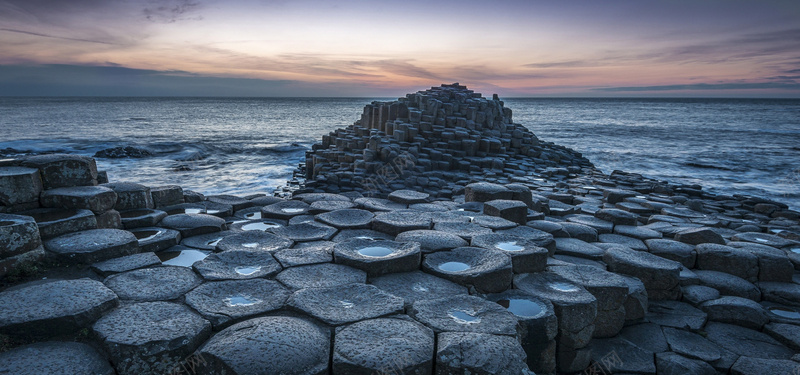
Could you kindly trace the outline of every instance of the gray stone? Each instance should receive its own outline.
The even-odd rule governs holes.
[[[656,367],[658,375],[717,375],[717,371],[710,365],[704,362],[687,358],[672,352],[667,352],[663,353],[656,353]]]
[[[526,356],[519,343],[512,337],[470,332],[446,332],[438,334],[436,358],[436,375],[457,374],[474,374],[478,375],[499,374],[531,374],[525,363]]]
[[[553,235],[545,231],[533,228],[529,226],[519,226],[514,228],[503,230],[498,230],[494,233],[502,234],[506,234],[520,237],[532,242],[537,246],[548,249],[550,256],[554,255],[556,248],[556,244]]]
[[[586,347],[578,349],[566,348],[560,345],[556,354],[556,359],[558,366],[558,370],[563,373],[578,373],[585,370],[592,371],[589,367],[591,363],[591,357],[592,351],[590,347]]]
[[[800,284],[791,283],[769,282],[761,282],[757,284],[761,291],[761,298],[766,301],[774,302],[795,307],[800,307]]]
[[[183,203],[184,199],[183,189],[179,186],[175,185],[167,185],[165,186],[151,187],[151,196],[155,208],[165,207]]]
[[[162,266],[158,267],[140,269],[112,275],[104,280],[104,284],[118,295],[122,300],[145,301],[164,301],[177,299],[202,283],[201,279],[190,268],[171,266]]]
[[[559,223],[542,220],[534,220],[528,222],[527,226],[535,229],[549,233],[554,237],[569,237],[569,235],[563,228]]]
[[[464,190],[466,202],[487,202],[492,200],[503,199],[509,200],[513,198],[513,192],[505,187],[497,184],[485,182],[480,182],[467,185]]]
[[[424,203],[428,201],[430,194],[425,193],[412,190],[396,190],[389,194],[388,197],[389,200],[403,204],[409,204]]]
[[[99,186],[77,186],[75,187],[66,187],[53,189],[44,191],[41,195],[40,202],[43,207],[69,209],[88,209],[96,214],[100,214],[113,208],[117,199],[117,194],[112,190],[108,188]]]
[[[113,274],[125,272],[137,269],[149,267],[161,264],[161,260],[152,252],[145,252],[116,258],[93,264],[91,268],[101,276],[106,277]]]
[[[369,277],[375,277],[390,273],[407,272],[419,270],[421,259],[421,253],[419,244],[415,242],[403,242],[380,240],[353,239],[335,244],[333,251],[335,263],[347,265],[365,271]]]
[[[649,304],[649,311],[646,317],[648,321],[664,326],[683,329],[698,330],[706,324],[707,318],[706,313],[688,304],[676,301],[651,301]]]
[[[797,242],[771,234],[766,233],[749,232],[745,233],[739,233],[732,236],[731,240],[738,241],[749,242],[769,246],[780,248],[798,244]]]
[[[122,375],[155,374],[171,373],[180,367],[183,360],[208,338],[211,330],[211,324],[183,305],[166,302],[145,302],[124,306],[106,315],[94,324],[93,331],[104,347],[118,373]]]
[[[617,234],[601,234],[598,236],[598,240],[603,243],[611,243],[620,245],[634,250],[641,251],[647,251],[648,248],[643,241],[639,239]]]
[[[488,201],[484,203],[484,214],[499,217],[524,226],[527,222],[528,205],[521,201],[499,199],[497,200]]]
[[[323,193],[305,193],[303,194],[297,194],[293,196],[293,199],[302,200],[304,203],[311,204],[318,201],[350,201],[351,199],[344,195],[339,194]]]
[[[423,270],[462,285],[473,287],[480,293],[494,293],[504,291],[511,286],[513,274],[511,258],[503,252],[473,247],[462,247],[447,251],[442,251],[425,255],[422,264]]]
[[[323,263],[329,263],[333,262],[333,242],[323,241],[318,241],[314,242],[299,243],[297,248],[277,250],[271,254],[278,260],[284,268],[305,265]]]
[[[256,315],[267,313],[282,308],[291,293],[279,283],[271,280],[256,279],[236,280],[212,282],[205,283],[186,294],[185,302],[205,318],[210,321],[216,331],[229,325]]]
[[[396,241],[403,242],[409,242],[411,241],[419,243],[421,250],[425,253],[443,250],[447,250],[470,245],[467,241],[455,234],[432,230],[413,230],[398,234],[395,239]]]
[[[650,254],[620,247],[607,249],[603,258],[608,267],[609,271],[625,274],[638,278],[644,284],[650,299],[674,299],[679,292],[679,276],[681,267],[679,263]]]
[[[215,216],[204,214],[176,214],[174,215],[169,215],[160,222],[160,226],[180,231],[183,237],[189,237],[202,234],[217,232],[224,230],[226,226],[226,221]]]
[[[229,231],[222,231],[220,232],[215,232],[183,238],[179,245],[202,250],[215,251],[219,242],[226,237],[235,234],[235,232]]]
[[[384,316],[403,312],[404,306],[402,298],[386,293],[373,285],[359,284],[349,284],[340,286],[302,289],[295,292],[286,303],[297,310],[308,314],[329,325],[337,326],[362,320]]]
[[[613,204],[620,202],[622,202],[625,198],[634,197],[638,194],[633,191],[618,189],[607,189],[603,191],[603,196],[606,202]]]
[[[570,222],[565,222],[560,224],[566,232],[567,231],[572,239],[580,240],[587,242],[598,242],[598,232],[593,228],[589,226]]]
[[[411,317],[431,328],[435,333],[448,332],[471,332],[513,336],[517,336],[517,318],[503,307],[496,303],[475,296],[465,295],[456,295],[451,297],[429,300],[421,300],[414,302],[408,312]]]
[[[541,272],[545,269],[549,252],[547,249],[538,246],[538,242],[506,234],[492,233],[474,236],[471,241],[471,246],[476,247],[481,247],[492,250],[499,250],[504,252],[511,257],[513,272],[518,273]]]
[[[700,309],[707,313],[709,321],[713,321],[738,325],[744,327],[760,330],[769,320],[766,313],[761,305],[754,301],[740,297],[730,296],[723,296],[723,297],[705,302],[700,305]]]
[[[701,360],[705,362],[713,362],[719,360],[722,356],[722,349],[717,345],[698,334],[685,330],[668,327],[664,327],[663,331],[666,338],[672,351],[685,356],[689,358]]]
[[[309,204],[299,201],[283,201],[266,206],[262,208],[262,217],[269,218],[287,220],[295,216],[308,214],[310,208]]]
[[[594,213],[595,217],[602,220],[613,223],[615,225],[636,225],[637,221],[638,215],[629,212],[614,208],[605,208],[601,209]]]
[[[60,236],[45,242],[45,248],[56,255],[64,262],[88,264],[132,254],[139,252],[138,240],[131,232],[117,229],[94,229]]]
[[[627,321],[640,319],[644,317],[648,309],[648,300],[646,288],[642,282],[637,278],[625,275],[619,275],[626,283],[628,287],[628,296],[623,305],[625,309],[626,319]]]
[[[72,209],[68,210],[42,208],[19,213],[24,215],[33,217],[36,222],[41,238],[53,238],[64,234],[92,229],[97,229],[97,219],[92,211],[84,209]]]
[[[758,258],[750,252],[728,246],[716,244],[701,244],[696,246],[697,258],[697,269],[725,272],[752,282],[758,280]]]
[[[396,210],[402,210],[407,208],[407,205],[391,201],[387,199],[373,198],[365,198],[356,198],[353,202],[357,204],[359,208],[375,212],[384,212]]]
[[[800,352],[800,326],[791,324],[771,322],[765,325],[763,332],[769,334],[770,336],[789,348],[796,352]]]
[[[0,354],[0,373],[6,374],[23,375],[68,374],[113,375],[117,374],[106,359],[92,347],[86,344],[74,342],[62,342],[52,341],[36,343],[15,348]]]
[[[371,280],[371,284],[390,294],[403,298],[407,308],[416,301],[442,298],[462,294],[468,294],[468,289],[465,287],[444,279],[419,271],[398,273],[384,275]]]
[[[39,230],[36,223],[32,217],[19,215],[4,214],[0,214],[0,259],[26,253],[36,249],[42,245]]]
[[[682,288],[683,294],[682,296],[683,300],[695,306],[698,306],[703,303],[707,301],[714,300],[720,297],[719,291],[713,288],[707,286],[701,285],[689,285]]]
[[[317,288],[340,287],[348,284],[359,283],[365,283],[367,279],[367,275],[364,271],[343,265],[330,263],[317,264],[293,267],[283,271],[276,276],[276,279],[291,289],[294,290],[306,288]]]
[[[122,225],[127,229],[130,229],[142,227],[150,227],[155,226],[168,215],[164,211],[147,208],[136,208],[138,209],[124,210],[119,213]]]
[[[226,205],[230,205],[234,211],[238,211],[244,209],[252,207],[254,204],[253,202],[247,199],[231,195],[213,195],[205,197],[210,202]]]
[[[192,266],[196,272],[200,274],[205,280],[241,280],[257,278],[271,277],[279,273],[283,269],[280,265],[269,252],[254,250],[229,250],[223,252],[212,254],[202,260],[195,262]]]
[[[667,239],[647,239],[645,243],[649,252],[660,257],[678,262],[688,268],[694,268],[697,256],[693,246],[688,244]]]
[[[294,241],[301,242],[324,240],[330,240],[337,231],[337,229],[333,227],[319,223],[313,222],[306,222],[298,224],[294,224],[283,227],[274,228],[272,230],[276,235],[287,238]]]
[[[747,375],[759,373],[762,374],[796,374],[800,365],[796,361],[785,359],[771,359],[755,358],[743,355],[736,361],[731,369],[731,375]]]
[[[394,236],[406,231],[421,229],[430,229],[432,222],[430,216],[422,212],[410,210],[397,210],[395,211],[387,212],[376,215],[371,224],[373,229]]]
[[[675,240],[681,242],[693,245],[698,245],[704,243],[711,243],[723,245],[725,244],[723,237],[708,227],[701,227],[697,228],[692,228],[681,231],[675,234]]]
[[[758,277],[759,281],[767,281],[790,282],[794,273],[794,267],[786,252],[782,250],[766,245],[744,242],[729,242],[729,246],[742,249],[751,253],[758,258],[758,264],[759,272]]]
[[[333,211],[322,213],[316,216],[317,219],[324,223],[339,229],[369,229],[371,225],[371,222],[374,217],[373,213],[369,211],[358,209],[339,209]]]
[[[662,234],[654,230],[640,226],[616,225],[614,228],[614,233],[617,234],[635,238],[644,241],[644,240],[661,238]]]
[[[510,229],[516,227],[517,223],[511,221],[500,217],[491,216],[483,215],[473,216],[472,222],[479,225],[493,230],[497,230]]]
[[[240,250],[248,250],[264,252],[274,252],[278,250],[287,248],[292,246],[294,242],[290,239],[273,234],[260,231],[247,231],[224,237],[216,246],[217,250],[221,251]]]
[[[766,334],[746,328],[728,324],[713,322],[709,322],[705,328],[707,334],[707,338],[721,347],[738,355],[769,359],[790,359],[794,353],[789,349]]]
[[[38,169],[12,166],[0,166],[0,204],[8,206],[37,201],[42,190],[42,181]]]
[[[666,337],[665,337],[661,327],[657,324],[651,323],[643,323],[626,326],[620,333],[620,338],[628,341],[640,348],[650,352],[658,353],[668,351],[669,347]]]
[[[181,233],[175,230],[156,227],[143,227],[130,230],[137,239],[141,252],[156,252],[164,250],[179,244],[181,239]]]
[[[113,190],[117,195],[117,200],[114,209],[119,210],[124,210],[146,208],[154,209],[154,205],[149,187],[135,183],[129,182],[115,182],[101,185]]]
[[[604,220],[593,216],[582,214],[578,214],[574,215],[570,215],[566,217],[568,222],[575,223],[591,227],[599,234],[607,234],[612,233],[614,224],[613,222]]]
[[[112,209],[100,214],[96,215],[97,228],[108,229],[122,229],[123,227],[121,217],[119,212],[113,209]]]
[[[591,342],[589,346],[591,349],[591,358],[594,365],[588,368],[590,372],[598,368],[613,374],[621,373],[644,374],[656,375],[656,368],[653,353],[637,346],[621,338],[616,337],[604,339],[596,339]]]
[[[395,236],[373,230],[365,229],[346,229],[341,231],[331,240],[336,243],[343,242],[354,238],[361,239],[384,240],[395,240]]]
[[[434,343],[434,333],[428,328],[414,321],[406,316],[401,316],[360,321],[344,327],[337,328],[333,348],[332,367],[335,374],[358,374],[369,375],[377,373],[395,372],[405,374],[432,374],[433,369]]]
[[[85,279],[64,280],[35,284],[24,284],[15,289],[0,292],[0,332],[9,335],[26,338],[43,338],[74,333],[94,322],[103,314],[118,304],[118,296],[98,281]]]
[[[761,299],[761,290],[753,284],[739,277],[722,272],[714,271],[703,271],[699,270],[695,272],[700,280],[701,284],[718,290],[723,295],[728,295],[746,298],[756,301]]]
[[[581,286],[595,296],[598,306],[597,316],[594,323],[595,327],[594,337],[611,337],[616,335],[623,327],[626,315],[623,305],[628,296],[628,286],[624,279],[616,274],[599,269],[595,267],[578,265],[579,266],[563,266],[549,267],[549,271],[555,273],[576,284]]]
[[[51,189],[65,187],[96,185],[98,175],[97,168],[94,158],[76,155],[60,154],[50,154],[25,157],[20,164],[25,167],[34,168],[38,169],[42,178],[43,189]]]
[[[565,255],[594,260],[601,260],[606,252],[601,248],[579,239],[571,238],[555,238],[556,254]]]
[[[355,203],[348,201],[344,201],[336,200],[334,201],[316,201],[310,204],[309,213],[314,214],[319,214],[338,210],[347,209],[352,209],[356,207]],[[258,208],[260,213],[260,207],[253,207]]]

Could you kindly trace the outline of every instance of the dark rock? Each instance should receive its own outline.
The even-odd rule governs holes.
[[[633,213],[614,208],[610,208],[608,209],[601,209],[594,213],[594,216],[599,219],[607,221],[612,223],[615,225],[636,225],[637,223],[638,215]]]
[[[25,157],[21,162],[21,166],[39,169],[44,189],[51,189],[65,187],[96,185],[98,176],[97,167],[94,159],[85,156],[62,154],[50,154]]]
[[[608,266],[609,271],[625,274],[638,278],[644,284],[650,299],[674,299],[679,292],[679,284],[680,264],[648,253],[617,247],[606,250],[603,259]]]
[[[261,211],[264,218],[269,218],[287,220],[295,216],[308,214],[310,206],[306,203],[298,201],[283,201],[263,207]]]
[[[384,240],[394,240],[396,236],[390,235],[385,233],[367,229],[346,229],[341,231],[331,240],[336,243],[343,242],[354,238],[359,239]]]
[[[167,185],[165,186],[151,187],[151,196],[155,208],[159,208],[169,206],[180,204],[184,202],[184,193],[182,187],[175,185]]]
[[[521,201],[498,199],[485,202],[484,205],[484,213],[487,215],[499,217],[524,226],[527,222],[528,205]]]
[[[700,335],[689,331],[668,327],[664,327],[663,331],[666,338],[672,351],[685,356],[689,358],[701,360],[705,362],[713,362],[719,360],[723,354],[721,348],[712,342]]]
[[[121,216],[119,212],[113,209],[112,209],[100,214],[96,215],[97,227],[101,229],[122,229],[123,227]]]
[[[425,193],[411,190],[396,190],[388,195],[388,199],[395,202],[403,204],[409,204],[424,203],[429,200],[430,194]]]
[[[241,233],[224,237],[216,246],[217,250],[221,251],[240,250],[248,250],[264,252],[274,252],[278,250],[287,248],[292,246],[294,242],[291,240],[271,233],[267,233],[260,231],[246,231]]]
[[[566,232],[567,231],[572,239],[580,240],[587,242],[598,242],[598,232],[593,228],[589,226],[575,223],[571,222],[564,222],[560,224]]]
[[[648,301],[646,288],[640,280],[632,276],[620,275],[626,283],[628,287],[628,296],[623,305],[625,309],[626,321],[637,320],[644,317],[648,309]]]
[[[139,247],[142,252],[156,252],[164,250],[179,244],[181,239],[181,233],[175,230],[153,227],[143,227],[130,230],[138,240]]]
[[[191,307],[212,323],[215,330],[219,329],[252,316],[267,313],[283,307],[291,292],[275,281],[260,279],[251,279],[249,280],[236,280],[205,283],[186,294],[185,303]]]
[[[603,249],[582,240],[573,238],[555,238],[556,254],[565,255],[594,260],[602,260],[605,253]]]
[[[793,374],[797,372],[800,365],[795,361],[784,359],[771,359],[755,358],[751,356],[741,356],[734,364],[731,370],[731,375],[746,375],[759,373],[762,374]]]
[[[765,325],[763,332],[769,334],[770,336],[789,348],[796,352],[800,351],[800,326],[791,324],[779,323],[772,322]]]
[[[117,229],[94,229],[60,236],[45,242],[45,248],[50,252],[54,253],[65,262],[88,264],[132,254],[139,252],[138,239],[130,232]]]
[[[408,210],[398,210],[377,214],[372,221],[372,229],[395,236],[406,231],[421,229],[430,229],[432,222],[430,216],[418,211]]]
[[[697,256],[693,246],[688,244],[667,239],[647,239],[645,243],[649,252],[660,257],[678,262],[688,268],[694,268]]]
[[[41,238],[53,238],[64,234],[92,229],[97,229],[97,219],[92,211],[84,209],[73,209],[69,210],[41,208],[29,211],[20,212],[20,214],[33,217],[37,224]]]
[[[622,202],[625,198],[634,197],[638,194],[633,191],[624,190],[618,189],[607,189],[603,191],[603,196],[606,202],[613,204],[620,202]]]
[[[213,195],[209,196],[205,196],[207,201],[215,203],[225,205],[230,205],[234,211],[238,211],[254,206],[253,202],[247,199],[231,195]]]
[[[682,288],[683,294],[683,299],[687,302],[695,306],[698,306],[704,302],[714,300],[720,297],[719,291],[713,288],[707,286],[699,285],[689,285]]]
[[[438,333],[445,332],[471,332],[513,336],[517,336],[517,318],[503,307],[498,304],[475,296],[463,295],[456,295],[451,297],[429,300],[421,300],[414,302],[408,312],[413,318],[429,327]]]
[[[512,337],[470,332],[446,332],[438,334],[436,358],[436,375],[469,373],[467,374],[527,374],[531,373],[525,363],[526,356],[519,343]]]
[[[761,298],[766,301],[774,302],[795,307],[800,307],[800,285],[793,283],[767,282],[761,282],[757,284],[761,291]]]
[[[723,295],[728,295],[741,297],[757,301],[761,300],[761,291],[753,284],[739,277],[722,272],[714,271],[704,271],[698,270],[695,273],[700,280],[701,284],[718,290]]]
[[[196,272],[200,274],[206,280],[239,280],[268,277],[272,277],[282,270],[281,266],[269,252],[254,250],[229,250],[220,253],[212,254],[204,259],[194,263],[192,266]]]
[[[758,258],[750,252],[728,246],[716,244],[701,244],[696,246],[697,258],[697,269],[725,272],[752,282],[757,280],[758,276]]]
[[[333,227],[319,223],[313,222],[304,222],[304,223],[288,225],[289,226],[275,228],[272,230],[276,235],[287,238],[294,241],[301,242],[324,240],[330,240],[337,231],[337,229]]]
[[[447,251],[442,251],[425,255],[422,266],[425,271],[465,286],[470,286],[482,293],[494,293],[504,291],[510,287],[513,275],[511,258],[501,251],[490,250],[472,247],[462,247]]]
[[[75,342],[61,342],[54,341],[36,343],[15,348],[0,354],[0,373],[19,375],[70,374],[115,375],[115,371],[104,357],[89,345]]]
[[[437,277],[420,271],[389,274],[372,279],[371,284],[390,294],[403,298],[407,308],[416,301],[442,298],[462,294],[468,294],[467,288],[442,278]]]
[[[42,180],[38,170],[34,168],[30,168],[10,166],[0,166],[0,204],[7,206],[31,202],[37,202],[42,189]]]
[[[413,230],[398,234],[395,240],[401,242],[409,242],[411,241],[419,243],[421,250],[425,253],[443,250],[447,250],[470,245],[467,241],[455,234],[432,230]]]
[[[591,227],[599,234],[607,234],[612,233],[614,224],[613,222],[604,220],[597,217],[583,214],[578,214],[574,215],[570,215],[566,217],[568,222],[575,223]]]
[[[752,243],[742,242],[729,242],[729,246],[742,249],[751,253],[758,258],[758,266],[759,270],[758,279],[765,282],[771,281],[782,282],[790,282],[794,273],[794,267],[789,257],[785,251],[770,246]]]
[[[635,238],[617,234],[600,234],[597,239],[602,243],[608,243],[620,245],[637,251],[647,251],[648,249],[644,242],[642,240]]]
[[[112,190],[108,188],[100,186],[77,186],[75,187],[66,187],[53,189],[44,191],[41,195],[40,202],[43,207],[69,209],[88,209],[96,214],[100,214],[113,208],[117,199],[117,194]]]
[[[658,375],[716,375],[717,371],[710,365],[704,362],[687,358],[672,352],[667,352],[663,353],[656,353],[656,367]]]
[[[339,286],[318,288],[308,288],[297,291],[289,298],[287,304],[296,310],[304,312],[330,325],[337,326],[366,319],[375,318],[391,314],[402,313],[404,306],[402,298],[384,292],[372,285],[358,284],[348,284]]]
[[[419,244],[415,242],[402,242],[379,240],[352,239],[347,241],[336,244],[333,251],[335,263],[347,265],[365,271],[369,277],[375,277],[390,273],[409,272],[420,269],[421,253]]]
[[[742,327],[723,323],[709,322],[705,328],[707,334],[707,338],[724,349],[742,356],[748,356],[767,359],[790,359],[794,353],[789,349],[767,335],[757,331]]]
[[[627,326],[620,332],[620,338],[628,341],[640,348],[650,352],[658,353],[668,351],[669,347],[667,340],[664,335],[660,325],[652,323],[643,323]]]
[[[178,214],[174,215],[170,215],[161,221],[160,226],[180,231],[183,237],[189,237],[197,235],[221,231],[225,229],[227,223],[223,219],[213,216],[205,214]]]
[[[343,265],[330,263],[317,264],[288,268],[277,275],[276,279],[291,289],[294,290],[306,288],[317,288],[340,287],[348,284],[359,283],[365,283],[367,279],[367,275],[364,271]]]
[[[724,245],[725,243],[723,237],[709,228],[705,227],[686,229],[675,234],[675,240],[681,242],[693,245],[698,245],[704,243],[710,243]]]
[[[323,263],[329,263],[333,262],[333,255],[332,255],[334,243],[327,241],[316,241],[297,244],[296,248],[279,250],[272,253],[276,260],[278,260],[284,268],[305,265]]]
[[[648,321],[664,326],[685,329],[698,330],[706,324],[707,318],[707,314],[700,310],[682,302],[674,301],[651,301],[649,304],[649,312],[646,317]]]
[[[154,208],[153,200],[151,195],[150,188],[136,183],[128,182],[116,182],[101,185],[113,190],[117,195],[117,200],[114,206],[115,210],[123,210],[147,208]]]
[[[180,245],[187,247],[203,250],[212,251],[216,250],[218,244],[226,237],[235,234],[231,231],[223,231],[219,232],[215,232],[193,236],[185,238],[180,242]]]
[[[24,254],[40,249],[42,244],[38,227],[34,219],[28,216],[5,214],[0,214],[0,259],[8,258],[14,256]],[[0,275],[6,274],[1,269]],[[40,254],[37,258],[41,258]]]
[[[122,300],[145,301],[164,301],[177,299],[201,284],[201,280],[191,269],[184,267],[163,266],[157,267],[140,269],[112,275],[104,280],[104,284],[118,295]]]
[[[142,227],[151,227],[155,226],[168,216],[164,211],[146,208],[139,208],[141,209],[124,210],[119,213],[122,225],[127,229],[130,229]]]
[[[137,269],[149,267],[161,264],[161,260],[152,252],[145,252],[116,258],[93,264],[91,268],[101,276],[106,277],[113,274],[125,272]]]
[[[713,321],[738,325],[744,327],[760,330],[769,320],[762,306],[758,303],[754,301],[740,297],[730,296],[723,296],[723,297],[705,302],[700,305],[700,309],[707,313],[709,321]]]
[[[501,185],[485,182],[480,182],[476,183],[470,184],[465,187],[465,202],[487,202],[492,200],[503,199],[510,200],[513,196],[513,192],[505,187]]]
[[[735,234],[732,238],[732,240],[737,241],[749,242],[769,246],[780,248],[799,244],[795,241],[789,240],[772,234],[764,233],[749,232],[747,233],[743,233]]]
[[[653,353],[637,346],[621,338],[615,337],[606,339],[595,339],[590,344],[592,361],[595,364],[588,368],[590,372],[598,368],[612,373],[656,374],[656,368]]]
[[[348,209],[352,209],[356,207],[355,203],[348,201],[344,201],[337,200],[333,201],[318,201],[311,203],[309,209],[309,213],[313,214],[317,214],[339,210]]]
[[[340,209],[320,214],[316,216],[317,219],[324,223],[339,229],[366,229],[370,228],[374,214],[369,211],[358,209]]]
[[[101,150],[96,152],[92,157],[99,158],[109,158],[113,159],[126,158],[144,158],[153,156],[154,154],[148,150],[131,146],[119,146]]]

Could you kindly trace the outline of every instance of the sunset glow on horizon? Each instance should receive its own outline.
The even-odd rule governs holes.
[[[433,3],[411,0],[400,3],[368,1],[278,1],[159,0],[137,1],[80,0],[70,1],[34,0],[0,0],[0,95],[147,95],[254,96],[394,96],[443,83],[460,82],[479,92],[513,96],[643,96],[800,97],[800,5],[793,1],[585,1],[563,2],[525,1],[442,1]]]

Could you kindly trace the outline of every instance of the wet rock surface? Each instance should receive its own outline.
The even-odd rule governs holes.
[[[0,353],[0,373],[22,375],[59,374],[78,374],[115,375],[114,370],[103,355],[89,345],[71,342],[41,342],[15,348],[7,352]]]

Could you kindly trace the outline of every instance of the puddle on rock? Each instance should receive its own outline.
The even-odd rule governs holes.
[[[340,300],[339,302],[343,308],[348,309],[352,308],[356,305],[352,302],[344,300]]]
[[[364,248],[358,250],[358,253],[364,256],[371,257],[384,257],[389,255],[393,253],[392,249],[385,247],[377,246],[372,247],[368,247]]]
[[[188,250],[163,252],[157,253],[157,255],[164,265],[191,267],[194,263],[207,257],[211,252],[192,249],[186,249]]]
[[[439,265],[438,268],[443,271],[450,272],[457,272],[466,270],[470,268],[472,268],[468,264],[460,262],[447,262]]]
[[[142,242],[150,240],[158,236],[158,235],[162,233],[162,231],[158,230],[148,230],[146,231],[141,231],[133,232],[138,241]]]
[[[203,213],[204,210],[199,208],[185,208],[187,209],[183,209],[184,213],[189,214],[199,214]]]
[[[373,241],[375,241],[379,240],[373,237],[367,236],[358,236],[353,238],[357,239]]]
[[[769,241],[768,239],[760,238],[755,238],[756,241],[764,243],[770,242]]]
[[[254,212],[243,215],[248,219],[255,220],[263,218],[261,212]]]
[[[463,324],[470,324],[479,323],[482,318],[472,315],[475,312],[471,313],[461,310],[454,309],[450,311],[448,315],[452,318],[458,323]]]
[[[245,224],[240,228],[244,231],[251,231],[256,230],[261,231],[265,231],[269,229],[276,228],[280,227],[281,225],[271,222],[254,222],[256,223]]]
[[[544,313],[544,310],[540,304],[526,299],[502,299],[496,302],[515,315],[521,317],[529,318],[536,317]]]
[[[284,208],[280,210],[282,211],[282,212],[291,214],[294,213],[300,213],[305,211],[305,209],[301,208]]]
[[[243,247],[248,248],[254,248],[258,247],[258,243],[252,242],[254,243],[246,243],[242,244]]]
[[[552,289],[562,292],[575,292],[581,290],[575,285],[574,285],[564,282],[556,282],[552,283],[548,283],[548,286]]]
[[[248,306],[256,304],[261,301],[256,299],[249,296],[243,295],[237,295],[225,298],[226,304],[230,306]]]
[[[508,251],[519,251],[524,250],[524,247],[522,246],[517,245],[517,241],[507,241],[503,242],[495,243],[495,247],[501,250]]]
[[[791,252],[793,253],[800,254],[800,248],[794,248],[790,249]]]
[[[223,238],[224,237],[220,237],[216,239],[208,242],[207,243],[206,245],[211,246],[217,246],[217,245]]]
[[[235,272],[239,274],[244,276],[248,276],[253,274],[261,270],[262,267],[258,266],[239,266],[234,268]]]
[[[783,318],[792,319],[800,319],[800,312],[786,308],[780,307],[769,307],[768,310],[773,314]]]

